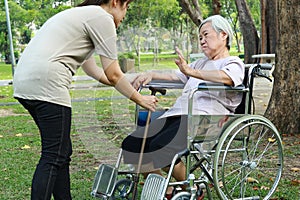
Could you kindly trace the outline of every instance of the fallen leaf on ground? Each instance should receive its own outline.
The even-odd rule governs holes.
[[[270,188],[266,186],[261,186],[261,188],[259,189],[264,190],[270,190]]]
[[[276,141],[276,139],[272,138],[268,138],[268,141],[272,143]]]
[[[299,172],[300,170],[300,168],[296,167],[292,167],[294,168],[291,168],[291,171],[295,172]]]
[[[291,183],[293,185],[300,185],[300,180],[292,180]]]
[[[32,148],[28,145],[24,145],[24,146],[20,148],[22,149],[28,149]]]
[[[223,188],[223,182],[219,182],[219,187],[222,188]]]
[[[259,181],[251,177],[248,177],[247,180],[248,183],[259,183]]]
[[[259,187],[255,186],[256,187],[253,187],[254,192],[255,191],[259,190]]]

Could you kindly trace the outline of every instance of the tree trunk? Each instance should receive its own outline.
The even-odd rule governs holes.
[[[271,0],[265,1],[267,0],[261,0],[261,49],[261,53],[275,53],[276,51],[276,43],[277,39],[278,31],[276,20],[276,9],[276,0]]]
[[[266,22],[266,36],[267,34],[266,43],[266,47],[265,52],[268,53],[275,53],[276,51],[276,45],[277,41],[278,29],[276,19],[277,18],[273,16],[278,16],[276,15],[277,11],[276,6],[276,1],[278,0],[268,0],[266,4]]]
[[[213,7],[213,14],[215,15],[219,15],[220,14],[221,6],[222,8],[220,1],[221,0],[214,0],[212,1]]]
[[[300,24],[300,0],[287,0],[289,1],[278,0],[277,3],[277,19],[279,35],[277,42],[276,53],[276,65],[273,73],[274,79],[274,84],[271,98],[266,111],[265,116],[272,121],[281,133],[300,133],[300,88],[299,84],[300,76],[300,63],[299,48],[300,44],[299,40]]]
[[[267,26],[266,21],[266,0],[260,0],[261,14],[261,31],[260,35],[262,37],[260,38],[261,44],[261,53],[263,54],[267,53],[266,50],[267,37],[266,33],[267,35],[266,26]]]
[[[234,33],[234,39],[235,37],[238,52],[241,53],[240,42],[241,44],[241,38],[242,38],[239,33],[240,33],[240,29],[238,25],[239,21],[238,22],[239,14],[237,11],[236,7],[236,6],[234,2],[229,2],[231,3],[226,3],[221,6],[225,9],[224,10],[225,14],[227,18],[228,18],[232,25]],[[234,9],[235,11],[234,12],[238,13],[235,15],[231,15]]]
[[[195,25],[196,24],[198,26],[200,25],[202,20],[203,20],[202,15],[200,9],[198,0],[179,0],[179,3],[180,5],[183,9],[189,16]]]
[[[244,46],[244,62],[247,63],[253,63],[257,61],[253,59],[252,60],[251,56],[258,53],[259,51],[259,38],[253,21],[250,13],[249,9],[245,0],[235,0],[236,6],[239,13],[239,19],[241,31],[243,36]]]

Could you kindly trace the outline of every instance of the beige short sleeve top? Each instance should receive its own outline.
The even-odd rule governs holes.
[[[54,103],[70,107],[71,105],[71,99],[69,93],[69,87],[72,81],[72,77],[85,60],[95,53],[113,60],[117,60],[116,31],[113,16],[108,13],[99,6],[85,6],[68,9],[57,14],[52,17],[39,29],[37,33],[32,39],[22,54],[15,71],[13,82],[14,90],[14,97],[36,100],[40,100]]]

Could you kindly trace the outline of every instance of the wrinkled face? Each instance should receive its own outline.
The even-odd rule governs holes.
[[[199,32],[199,37],[201,48],[203,52],[207,57],[212,59],[212,58],[216,57],[225,47],[227,49],[226,45],[227,35],[225,32],[217,33],[212,27],[210,22],[206,23],[201,27],[201,28]]]
[[[124,19],[127,12],[127,10],[129,7],[129,3],[127,2],[122,5],[121,2],[122,1],[117,1],[116,10],[114,13],[114,20],[116,28],[118,28],[121,23]]]

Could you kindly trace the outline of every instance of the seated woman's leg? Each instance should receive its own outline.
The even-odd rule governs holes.
[[[144,176],[146,178],[148,174],[153,173],[163,175],[160,169],[166,166],[169,166],[175,154],[183,150],[187,147],[187,116],[178,116],[174,117],[170,117],[165,119],[159,119],[154,121],[149,125],[148,136],[146,139],[144,152],[143,153],[143,165],[146,164],[151,163],[152,168],[142,168],[141,172]],[[122,145],[124,160],[125,163],[132,164],[137,164],[140,153],[140,150],[142,146],[143,136],[145,129],[144,127],[138,129],[124,139]],[[186,179],[185,174],[185,166],[183,162],[179,159],[175,166],[173,173],[174,178],[179,181],[182,181]],[[171,194],[173,189],[172,187],[169,187],[166,193]]]
[[[142,164],[153,163],[155,167],[150,171],[164,167],[170,164],[172,160],[174,155],[179,152],[186,148],[187,138],[187,116],[174,116],[176,117],[171,117],[154,120],[154,121],[150,123],[145,143],[144,151],[141,152],[142,147],[142,143],[144,138],[145,127],[138,128],[138,129],[125,138],[122,144],[123,154],[124,158],[124,162],[128,164],[138,164],[139,162],[140,153],[143,153]]]
[[[126,164],[130,164],[137,165],[139,162],[141,152],[143,154],[142,160],[142,164],[151,164],[153,166],[152,162],[152,158],[150,154],[151,150],[149,148],[149,144],[156,136],[157,132],[159,132],[164,126],[166,120],[164,119],[159,119],[161,120],[156,120],[151,123],[150,123],[147,136],[146,134],[145,136],[145,127],[139,127],[133,132],[124,139],[121,146],[123,151],[123,156],[125,165]],[[143,152],[140,151],[142,151],[142,146],[143,140],[145,140],[145,144]],[[151,171],[155,169],[151,167],[149,167],[151,168],[147,171]]]

